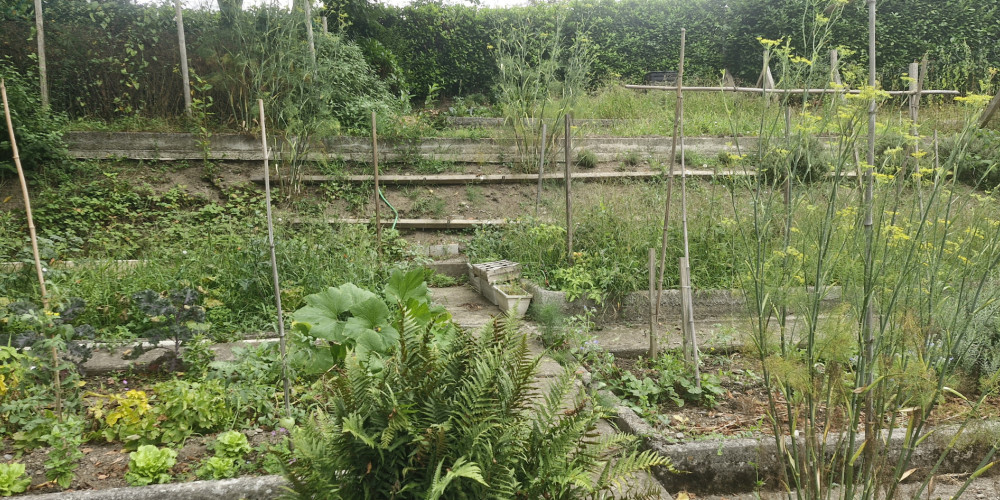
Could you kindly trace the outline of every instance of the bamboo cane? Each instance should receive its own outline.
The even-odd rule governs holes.
[[[684,327],[688,348],[690,349],[691,367],[695,380],[696,388],[701,389],[700,370],[700,362],[694,323],[693,300],[691,291],[690,270],[689,262],[690,258],[689,247],[686,188],[686,166],[684,140],[685,136],[684,129],[684,115],[683,92],[682,90],[678,92],[678,133],[681,159],[680,163],[681,171],[681,219],[683,246],[683,257],[680,270],[682,295],[687,299],[683,309],[687,316]],[[683,56],[680,63],[683,67]]]
[[[376,242],[377,253],[381,262],[382,250],[382,234],[380,212],[380,193],[379,170],[378,157],[377,134],[376,112],[372,110],[371,117],[372,151],[374,170],[374,198],[375,206],[374,210],[375,216]]]
[[[565,122],[565,135],[564,139],[565,161],[564,169],[565,177],[566,219],[566,230],[567,258],[570,263],[574,262],[573,253],[572,197],[571,180],[571,153],[572,149],[571,138],[571,132],[572,114],[567,112],[564,118]]]
[[[21,186],[30,238],[37,277],[39,282],[43,311],[49,312],[49,301],[38,247],[36,231],[33,221],[29,192],[20,159],[10,112],[4,79],[0,79],[0,94],[3,102],[5,117],[10,139],[13,158]],[[56,415],[58,420],[62,422],[62,408],[61,383],[59,369],[59,357],[56,348],[52,345],[51,352],[53,363],[53,375],[55,394]]]
[[[675,103],[675,113],[667,188],[665,201],[663,230],[659,264],[658,290],[655,306],[655,317],[659,319],[659,310],[663,291],[669,221],[672,192],[674,181],[679,126],[680,106],[682,101],[678,99]],[[683,66],[686,38],[686,29],[681,29],[680,56],[676,89],[678,97],[682,96],[683,72]],[[657,354],[652,345],[648,356],[651,358]]]
[[[286,417],[291,417],[290,404],[290,383],[288,373],[286,343],[279,279],[275,250],[274,235],[271,206],[271,195],[269,177],[269,156],[267,144],[264,107],[262,99],[258,99],[258,103],[260,119],[263,157],[265,190],[266,214],[273,284],[277,314],[277,325],[279,336],[279,347],[282,366],[283,389],[284,402]]]

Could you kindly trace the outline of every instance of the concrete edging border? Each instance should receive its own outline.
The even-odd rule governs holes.
[[[620,398],[604,388],[598,391],[602,399],[615,402],[613,420],[620,430],[640,437],[643,448],[671,458],[675,468],[685,473],[675,474],[660,468],[653,471],[655,477],[669,492],[692,490],[702,494],[727,494],[751,492],[757,488],[759,480],[773,488],[779,485],[780,468],[784,466],[774,436],[767,435],[751,438],[715,439],[676,444],[667,438],[621,402]],[[910,479],[921,479],[933,468],[953,440],[955,445],[942,462],[936,474],[955,473],[971,473],[985,455],[1000,439],[1000,421],[974,421],[964,428],[957,426],[938,427],[915,450],[908,467],[917,469]],[[894,430],[887,444],[894,448],[893,456],[897,456],[905,437],[905,428]],[[859,433],[858,443],[864,442],[864,435]],[[584,376],[590,386],[590,374],[586,372]],[[785,437],[786,446],[791,446],[792,440]]]
[[[267,476],[254,476],[223,480],[163,484],[141,487],[129,487],[98,490],[85,490],[18,496],[26,500],[158,500],[166,498],[174,500],[215,500],[224,499],[271,500],[285,492],[288,482],[281,476],[269,475]]]

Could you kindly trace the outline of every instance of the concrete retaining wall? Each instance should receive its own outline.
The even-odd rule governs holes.
[[[210,145],[204,150],[198,146],[198,135],[182,133],[147,133],[69,132],[64,135],[71,156],[83,159],[123,158],[149,160],[200,160],[206,157],[212,160],[262,160],[260,137],[235,134],[215,134],[210,139]],[[397,140],[386,138],[379,141],[380,162],[404,162],[419,158],[442,161],[469,163],[505,163],[518,159],[518,151],[513,139],[471,139],[425,138],[410,140]],[[645,137],[623,138],[583,137],[574,139],[573,151],[590,150],[600,162],[618,161],[631,152],[668,160],[673,140],[669,137]],[[338,159],[368,162],[371,158],[371,140],[363,137],[332,137],[314,144],[308,156],[309,160]],[[704,155],[715,155],[722,151],[736,153],[733,138],[691,137],[684,140],[686,152]],[[284,141],[272,136],[268,141],[274,159],[283,158]],[[752,147],[756,140],[752,138],[740,138],[742,149]],[[557,163],[564,159],[564,154],[554,154]]]

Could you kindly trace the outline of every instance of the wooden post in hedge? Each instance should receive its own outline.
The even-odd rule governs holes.
[[[842,81],[841,76],[839,70],[839,54],[836,48],[830,51],[830,64],[831,80],[834,84],[838,85],[842,85]]]
[[[49,312],[49,301],[40,256],[32,213],[29,193],[20,159],[6,92],[5,81],[0,78],[0,89],[9,136],[13,158],[18,175],[23,197],[27,222],[37,277],[40,286],[41,300],[44,312]],[[53,366],[53,376],[55,396],[55,412],[58,420],[62,422],[62,406],[59,356],[55,346],[53,344],[51,351]]]
[[[564,168],[565,176],[566,219],[566,228],[567,258],[572,263],[574,259],[573,256],[573,234],[572,211],[571,169],[572,162],[571,157],[572,146],[571,141],[571,132],[572,114],[567,112],[564,118],[565,124],[564,151],[565,149],[565,164]]]
[[[190,88],[190,83],[187,56],[186,53],[186,45],[183,22],[182,9],[180,0],[175,0],[176,21],[177,27],[181,69],[181,74],[183,82],[185,109],[186,114],[190,117],[192,113],[192,98]]]
[[[285,333],[278,271],[276,259],[272,213],[271,208],[269,158],[269,153],[267,145],[264,106],[262,99],[258,99],[259,117],[261,132],[264,172],[266,215],[273,285],[277,315],[277,325],[279,337],[279,351],[281,359],[284,397],[284,404],[286,417],[291,417],[290,404],[290,385],[287,362],[286,337]]]
[[[49,108],[49,96],[47,80],[47,69],[45,52],[44,31],[42,0],[34,0],[38,61],[40,85],[40,95],[43,109],[47,111]]]
[[[311,4],[312,0],[304,0],[304,8],[305,22],[310,55],[314,72],[316,69],[316,64],[317,62],[311,14]]]

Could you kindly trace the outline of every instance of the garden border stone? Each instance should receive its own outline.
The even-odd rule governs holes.
[[[643,448],[671,458],[675,468],[683,472],[678,474],[659,468],[653,470],[654,475],[668,491],[692,491],[702,494],[730,494],[754,491],[761,480],[773,487],[778,485],[779,468],[784,466],[774,437],[767,435],[751,438],[717,439],[680,443],[656,430],[631,409],[622,403],[619,397],[604,388],[599,393],[603,400],[613,402],[614,411],[613,420],[620,430],[641,438]],[[954,448],[943,461],[937,474],[956,473],[972,473],[993,444],[1000,441],[1000,421],[973,421],[963,430],[958,426],[937,427],[915,450],[909,467],[918,469],[909,479],[914,480],[923,479],[929,469],[934,466],[951,441],[955,440]],[[897,456],[905,437],[905,429],[895,429],[888,444],[895,448],[893,457]],[[861,432],[856,440],[859,445],[865,440]],[[592,378],[587,372],[583,379],[589,383]],[[791,446],[792,439],[785,437],[786,446]],[[827,441],[832,443],[836,436],[831,436]]]
[[[284,492],[288,483],[281,475],[243,477],[234,479],[163,484],[140,487],[115,488],[98,490],[84,490],[21,496],[17,497],[27,500],[158,500],[166,498],[174,500],[213,500],[228,499],[269,500],[277,497]]]

